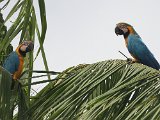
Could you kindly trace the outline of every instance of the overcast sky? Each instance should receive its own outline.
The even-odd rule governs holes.
[[[46,6],[47,20],[48,26],[44,46],[49,67],[49,70],[62,71],[69,67],[84,63],[93,63],[105,60],[112,59],[126,59],[118,52],[119,50],[131,58],[125,45],[123,36],[116,36],[114,29],[117,23],[122,22],[126,22],[132,25],[141,37],[144,42],[148,47],[160,63],[160,37],[159,39],[160,31],[160,1],[158,0],[109,0],[45,0]],[[33,68],[37,69],[44,69],[42,59],[40,55],[38,59],[35,63]],[[37,1],[39,0],[34,0],[34,4],[36,7],[36,12],[39,16],[39,11]],[[4,12],[4,17],[8,14],[7,9]],[[17,45],[16,40],[13,43],[15,49]],[[35,46],[35,52],[38,48],[37,44]],[[12,4],[16,4],[12,0]]]
[[[129,57],[131,57],[128,52],[125,46],[123,36],[118,36],[114,33],[114,29],[117,23],[122,22],[126,22],[132,25],[141,37],[145,44],[146,44],[157,59],[160,62],[160,25],[160,0],[45,0],[46,6],[47,19],[48,27],[45,41],[44,46],[49,67],[50,70],[58,71],[62,71],[69,67],[84,63],[93,63],[110,59],[126,59],[118,52],[119,50],[125,54]],[[41,55],[34,64],[34,68],[40,70],[44,69]],[[35,45],[35,49],[38,49],[38,45]],[[36,9],[38,15],[40,10]],[[36,6],[38,6],[34,0]]]
[[[114,32],[115,25],[119,22],[126,22],[132,25],[141,37],[145,44],[146,44],[157,59],[160,63],[160,37],[159,39],[160,31],[160,1],[158,0],[110,0],[45,0],[46,6],[47,17],[48,27],[44,47],[45,45],[46,54],[50,70],[61,71],[71,66],[77,65],[83,63],[94,63],[100,61],[111,59],[125,59],[118,51],[120,50],[129,57],[130,56],[125,46],[123,36],[116,36]],[[36,69],[40,67],[39,64],[35,64]]]

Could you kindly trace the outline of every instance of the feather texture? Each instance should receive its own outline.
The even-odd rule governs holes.
[[[3,65],[3,69],[4,68],[12,74],[14,80],[19,79],[23,69],[24,58],[23,57],[19,52],[19,47],[20,49],[21,45],[19,45],[16,50],[17,51],[15,51],[11,53],[10,54],[6,59]]]
[[[10,54],[6,59],[3,65],[4,68],[12,74],[14,74],[16,70],[17,72],[18,68],[20,62],[19,61],[18,55],[15,51],[11,53]]]
[[[160,69],[160,66],[158,62],[148,48],[143,42],[138,34],[134,33],[135,34],[129,34],[129,35],[126,39],[128,40],[128,44],[127,47],[130,54],[135,57],[136,60],[143,64],[153,68],[158,69],[156,70]]]
[[[141,63],[148,66],[158,70],[160,69],[160,66],[158,62],[154,56],[148,48],[143,42],[141,38],[131,25],[130,25],[126,23],[121,22],[116,25],[115,31],[116,35],[123,35],[124,37],[126,46],[128,50],[131,55],[135,60],[133,61]]]

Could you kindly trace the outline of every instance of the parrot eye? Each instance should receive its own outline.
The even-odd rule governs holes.
[[[24,42],[23,45],[28,46],[30,44],[28,42]]]
[[[118,26],[120,29],[123,29],[128,27],[124,24],[122,24]]]

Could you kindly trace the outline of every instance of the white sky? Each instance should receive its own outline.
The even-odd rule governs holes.
[[[46,4],[47,20],[48,24],[48,28],[46,36],[45,45],[44,43],[47,58],[50,70],[61,71],[71,66],[83,63],[94,63],[100,61],[111,59],[125,59],[118,51],[120,50],[125,54],[130,57],[130,56],[125,46],[123,36],[115,36],[114,30],[116,23],[121,22],[126,22],[134,26],[135,29],[139,34],[144,42],[149,48],[154,55],[160,63],[160,37],[159,39],[160,31],[160,1],[158,0],[110,0],[49,0],[45,0]]]
[[[49,67],[50,70],[58,71],[62,71],[69,67],[84,63],[93,63],[110,59],[126,59],[118,52],[119,50],[125,54],[130,57],[126,47],[125,48],[124,40],[122,36],[117,36],[114,32],[115,25],[120,22],[126,22],[132,25],[139,34],[144,42],[146,44],[157,59],[160,63],[160,36],[160,0],[45,0],[46,6],[47,17],[48,27],[45,41],[44,46]],[[44,69],[41,55],[35,63],[33,67],[37,70],[41,70]],[[37,45],[35,45],[35,49],[39,49]],[[36,9],[38,15],[40,10]],[[34,4],[37,6],[36,0]]]
[[[114,32],[115,25],[119,22],[126,22],[132,25],[139,34],[144,42],[146,44],[157,59],[160,63],[160,46],[159,42],[160,26],[160,1],[158,0],[110,0],[45,0],[46,6],[47,20],[48,26],[45,43],[44,44],[45,49],[49,67],[49,70],[62,71],[69,67],[80,64],[85,63],[94,63],[100,61],[111,59],[125,59],[118,51],[120,50],[129,57],[130,56],[125,46],[123,36],[117,36]],[[34,65],[35,69],[44,69],[42,60],[41,55]],[[39,14],[39,9],[35,9],[38,16]],[[38,7],[37,0],[33,3]],[[38,49],[38,45],[35,45],[35,49]],[[4,13],[4,17],[6,16]]]

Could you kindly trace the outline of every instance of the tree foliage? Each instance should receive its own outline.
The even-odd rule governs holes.
[[[13,51],[12,41],[16,40],[19,44],[20,43],[25,40],[31,40],[34,42],[37,40],[39,43],[39,47],[37,51],[33,52],[37,54],[34,57],[32,52],[25,58],[25,63],[24,68],[25,75],[23,75],[29,79],[23,81],[28,84],[32,83],[32,76],[33,64],[40,52],[42,53],[42,57],[44,62],[44,64],[46,71],[49,71],[46,58],[45,56],[45,52],[43,46],[43,45],[45,38],[47,27],[46,17],[45,4],[44,0],[37,0],[38,6],[39,4],[39,9],[36,11],[40,11],[38,15],[35,11],[35,7],[33,1],[34,0],[18,0],[14,1],[6,0],[0,0],[0,4],[4,6],[0,9],[0,62],[1,66],[2,64],[5,59],[9,54],[9,53]],[[11,77],[8,73],[8,76],[3,79],[5,75],[3,71],[1,75],[2,76],[0,89],[1,89],[1,100],[0,104],[2,104],[1,106],[0,115],[0,119],[5,120],[9,120],[8,117],[13,118],[13,112],[17,107],[17,103],[18,105],[18,112],[23,112],[29,108],[30,102],[31,85],[26,86],[28,87],[22,88],[20,83],[18,82],[15,84],[17,85],[16,90],[10,91],[9,92],[7,88],[4,87],[9,87],[10,85],[9,80],[13,81],[7,78],[11,78]],[[3,12],[5,12],[6,8],[10,9],[9,13],[7,14],[5,18],[4,19]],[[10,108],[9,113],[8,111],[7,115],[3,109],[7,109]],[[7,105],[7,108],[5,103],[5,101],[6,103],[6,99],[11,101]],[[22,119],[21,114],[18,114],[18,119]],[[40,22],[38,22],[37,17],[40,17]],[[50,78],[49,74],[47,78]],[[3,91],[7,91],[6,93]],[[23,103],[25,103],[25,107],[24,105]],[[9,104],[10,107],[8,107]],[[25,72],[28,71],[30,72]]]
[[[45,0],[38,0],[40,20],[41,20],[40,25],[38,23],[33,0],[17,0],[5,19],[0,13],[0,61],[3,62],[5,58],[13,49],[11,44],[15,37],[19,36],[19,44],[24,40],[31,40],[35,41],[37,37],[39,44],[39,48],[36,52],[36,56],[33,56],[33,52],[29,54],[25,60],[24,76],[28,78],[21,83],[17,80],[15,89],[11,91],[10,87],[12,79],[11,75],[0,66],[0,119],[5,120],[10,120],[12,119],[17,120],[54,120],[160,120],[160,103],[159,105],[160,98],[159,91],[160,72],[144,65],[136,63],[130,64],[123,60],[108,60],[91,64],[83,64],[73,67],[67,69],[61,73],[51,73],[58,76],[53,79],[50,78],[48,66],[43,45],[45,38],[47,27],[45,4]],[[32,82],[33,64],[40,52],[42,55],[45,68],[48,75],[48,80],[44,80],[39,82],[34,83]],[[45,82],[50,82],[36,95],[31,97],[31,85],[39,84]],[[16,16],[10,27],[6,27],[6,23],[14,16]],[[11,0],[8,0],[3,8],[7,8]],[[14,114],[15,109],[18,109],[18,113]],[[1,0],[0,3],[6,1]]]
[[[32,100],[31,106],[29,110],[30,115],[33,120],[47,119],[52,120],[101,120],[137,120],[141,119],[148,120],[156,120],[160,119],[160,115],[159,92],[159,76],[160,72],[156,70],[146,66],[137,63],[133,64],[129,64],[123,60],[109,60],[87,65],[80,65],[76,67],[72,67],[68,69],[61,74],[56,78],[56,83],[52,82],[48,85],[40,92],[36,95],[34,100]]]

